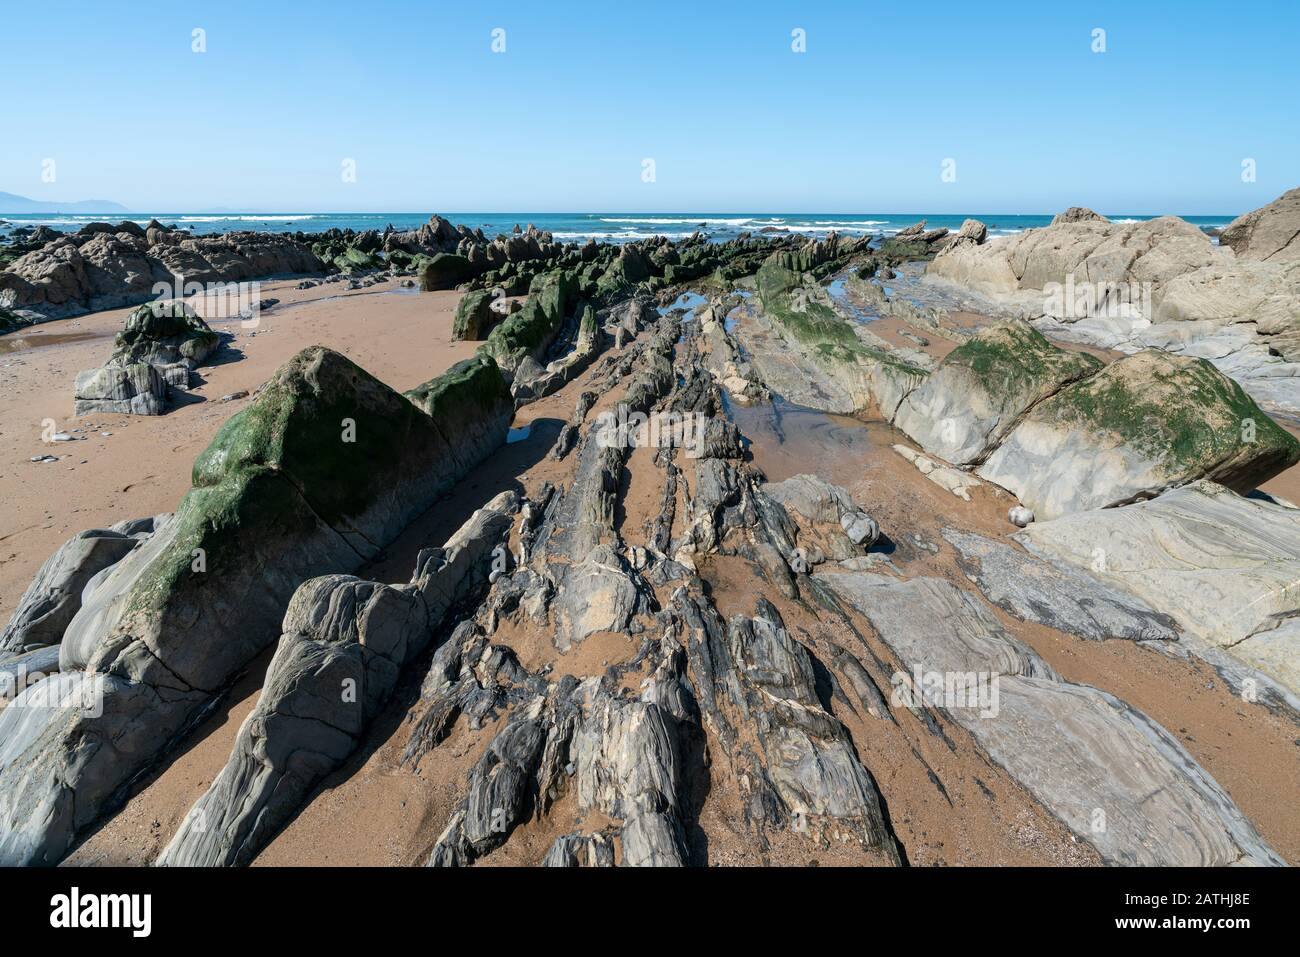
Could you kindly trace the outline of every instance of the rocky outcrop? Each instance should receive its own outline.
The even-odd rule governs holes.
[[[1071,207],[1066,210],[1054,216],[1050,225],[1054,225],[1083,222],[1094,222],[1109,223],[1110,220],[1087,207]]]
[[[1080,568],[1039,558],[1013,546],[946,527],[942,536],[957,550],[960,566],[991,602],[1020,619],[1040,623],[1064,633],[1091,640],[1126,639],[1136,641],[1160,640],[1176,641],[1180,630],[1170,616],[1156,611],[1141,599],[1109,586]]]
[[[986,300],[980,311],[1030,320],[1049,336],[1131,353],[1151,347],[1207,360],[1242,384],[1258,401],[1287,412],[1300,413],[1300,265],[1297,213],[1300,190],[1293,190],[1272,204],[1237,219],[1215,246],[1204,232],[1174,216],[1136,223],[1113,223],[1077,216],[980,246],[956,243],[938,255],[926,269],[926,282],[957,286]]]
[[[1064,682],[1031,650],[1007,634],[976,602],[946,581],[921,578],[903,581],[865,574],[826,573],[817,577],[859,611],[899,657],[905,670],[896,675],[895,694],[916,708],[939,708],[968,730],[989,755],[1030,791],[1082,841],[1092,844],[1107,863],[1145,866],[1259,864],[1282,863],[1232,801],[1176,739],[1149,718],[1110,695],[1089,686]]]
[[[800,540],[810,564],[818,564],[820,559],[844,560],[860,554],[859,548],[868,548],[880,537],[879,525],[867,512],[856,504],[844,489],[829,483],[816,475],[798,475],[779,483],[766,483],[761,490],[769,500],[780,504],[801,528]]]
[[[1002,322],[971,335],[929,371],[881,340],[868,344],[871,333],[838,312],[836,303],[818,286],[805,284],[774,257],[759,270],[758,285],[763,315],[759,322],[742,315],[739,335],[765,384],[803,404],[836,412],[874,411],[922,445],[927,456],[899,444],[894,448],[935,482],[966,499],[979,480],[945,463],[944,459],[1014,493],[1038,520],[1158,495],[1163,490],[1206,477],[1246,492],[1300,460],[1300,444],[1263,412],[1241,387],[1206,361],[1151,350],[1104,365],[1092,355],[1058,349],[1024,321]],[[778,356],[765,334],[766,328],[776,329],[790,347]]]
[[[1010,490],[1041,520],[1150,497],[1203,477],[1245,492],[1300,460],[1300,443],[1277,425],[1233,382],[1204,360],[1188,359],[1152,350],[1115,361],[1091,377],[1074,384],[1036,405],[1008,434],[977,471],[981,477]]]
[[[465,294],[458,303],[453,322],[452,339],[457,341],[468,340],[481,340],[485,338],[496,320],[502,318],[491,308],[493,300],[492,293],[487,290],[475,290]]]
[[[188,283],[236,282],[273,276],[320,272],[326,267],[305,243],[287,236],[267,233],[239,232],[193,239],[188,233],[151,229],[142,232],[110,227],[95,229],[85,228],[75,234],[63,235],[14,261],[0,273],[0,306],[40,322],[139,303],[156,297],[155,284],[175,285],[177,273]]]
[[[1069,384],[1098,372],[1103,363],[1088,354],[1064,351],[1051,345],[1043,336],[1025,323],[1004,323],[980,330],[951,352],[927,378],[904,398],[893,418],[894,425],[926,449],[957,465],[975,465],[983,461],[1031,408]]]
[[[154,531],[156,520],[159,525],[167,517],[163,516],[158,519],[124,522],[113,528],[87,530],[73,537],[50,556],[25,591],[8,623],[0,635],[0,657],[27,652],[45,646],[57,646],[62,641],[65,630],[80,607],[83,591],[92,579],[117,563]]]
[[[1032,552],[1056,563],[1084,569],[1093,577],[1137,597],[1176,622],[1196,651],[1200,643],[1219,649],[1300,694],[1300,634],[1287,627],[1300,612],[1300,510],[1237,494],[1206,480],[1167,493],[1151,501],[1034,524],[1013,536]],[[1259,698],[1263,698],[1263,682],[1255,682]]]
[[[95,582],[63,636],[60,679],[75,675],[77,687],[98,689],[97,708],[23,708],[23,695],[0,714],[0,860],[9,863],[55,863],[81,831],[96,819],[135,775],[160,759],[243,667],[275,639],[285,604],[299,584],[316,575],[349,572],[374,556],[474,464],[503,442],[512,407],[499,374],[493,388],[489,374],[459,376],[450,390],[425,389],[441,409],[472,410],[472,416],[430,415],[341,356],[319,346],[300,352],[274,375],[253,403],[228,421],[194,466],[194,483],[172,520]],[[22,694],[43,694],[43,681]]]
[[[1221,245],[1228,247],[1241,259],[1277,262],[1292,262],[1300,259],[1300,187],[1289,191],[1268,205],[1239,217],[1223,230],[1219,237]]]
[[[791,343],[851,398],[854,409],[877,407],[886,418],[891,417],[905,396],[923,380],[926,370],[901,357],[892,350],[872,343],[836,312],[824,289],[791,267],[798,264],[785,254],[773,254],[757,273],[758,294],[765,314]],[[839,250],[821,251],[811,249],[806,253],[811,261],[824,260],[823,265],[840,262],[830,258]]]
[[[422,652],[449,610],[487,582],[493,550],[508,532],[518,497],[508,491],[477,511],[442,548],[422,551],[410,585],[395,587],[338,574],[309,580],[297,589],[285,615],[283,634],[267,673],[258,703],[241,728],[231,758],[190,812],[158,860],[162,866],[222,866],[247,864],[299,807],[313,786],[354,752],[368,726],[388,700],[403,668]]]
[[[78,373],[75,384],[74,409],[77,415],[97,412],[158,415],[163,413],[170,389],[188,391],[191,384],[191,372],[219,347],[220,337],[182,301],[155,301],[141,306],[128,316],[122,330],[115,336],[115,350],[103,367]]]

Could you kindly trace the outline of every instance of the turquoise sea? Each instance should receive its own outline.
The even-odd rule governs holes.
[[[985,221],[994,237],[1049,224],[1052,214],[1039,215],[896,213],[830,214],[808,213],[475,213],[443,214],[452,222],[480,229],[490,237],[530,223],[553,234],[558,241],[584,241],[588,239],[621,242],[661,235],[677,239],[701,230],[717,241],[729,240],[742,232],[787,231],[818,238],[832,231],[848,235],[889,235],[924,218],[930,228],[958,228],[967,216]],[[153,212],[121,214],[0,214],[0,230],[26,225],[40,225],[71,232],[90,222],[129,219],[142,225],[155,218],[166,225],[186,228],[199,235],[239,230],[319,232],[330,228],[383,229],[390,224],[398,230],[414,229],[429,219],[429,212],[393,213],[183,213]],[[1225,227],[1235,215],[1186,217],[1188,221],[1206,230]],[[1115,221],[1139,221],[1155,217],[1103,212]]]

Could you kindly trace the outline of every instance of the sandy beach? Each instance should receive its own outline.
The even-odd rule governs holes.
[[[20,335],[0,339],[0,532],[0,617],[7,618],[43,560],[69,537],[85,529],[173,510],[190,486],[192,463],[226,420],[249,403],[249,397],[223,402],[219,399],[244,390],[251,394],[286,360],[303,348],[317,343],[338,350],[398,390],[412,389],[472,354],[476,344],[450,341],[451,321],[459,295],[453,291],[424,294],[393,281],[354,291],[337,282],[300,291],[295,280],[261,283],[261,295],[281,302],[262,314],[257,328],[244,328],[238,319],[216,320],[212,328],[233,337],[215,363],[202,369],[202,384],[195,387],[183,403],[162,417],[115,415],[73,416],[71,383],[77,372],[103,364],[130,308],[41,324]],[[47,443],[40,440],[46,419],[78,441]],[[57,463],[32,463],[30,458],[50,454],[60,456]]]

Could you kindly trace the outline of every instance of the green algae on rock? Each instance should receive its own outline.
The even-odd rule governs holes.
[[[1027,410],[1071,383],[1096,373],[1104,364],[1091,355],[1058,349],[1026,323],[1007,322],[982,329],[951,352],[927,378],[901,402],[893,424],[927,450],[956,465],[977,464],[985,459]]]
[[[1150,350],[1117,360],[1092,377],[1076,382],[1038,405],[1021,420],[979,470],[980,476],[1013,491],[1040,519],[1147,498],[1203,477],[1245,493],[1300,460],[1300,443],[1270,419],[1240,387],[1206,361]]]

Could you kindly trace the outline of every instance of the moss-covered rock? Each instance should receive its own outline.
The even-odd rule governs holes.
[[[476,341],[485,339],[495,322],[499,317],[492,309],[493,296],[490,290],[473,290],[464,295],[458,305],[453,320],[452,339],[458,341],[467,340]]]
[[[817,256],[807,248],[796,254],[785,252],[773,254],[760,267],[756,277],[758,293],[764,312],[803,353],[836,381],[853,399],[859,410],[874,404],[886,417],[891,416],[904,397],[924,379],[926,371],[860,339],[850,322],[836,312],[824,290],[815,282],[807,282],[794,267],[798,265],[818,265]]]
[[[479,354],[454,365],[445,373],[405,394],[407,398],[426,414],[446,437],[450,451],[459,472],[467,471],[481,460],[484,449],[494,448],[503,441],[509,420],[513,413],[513,402],[508,385],[495,361],[489,355]]]
[[[528,299],[523,308],[506,319],[491,332],[481,349],[482,353],[492,357],[503,371],[511,375],[525,357],[540,358],[557,334],[568,311],[576,301],[577,277],[575,270],[556,270],[544,274],[535,280]]]
[[[1104,363],[1089,354],[1058,349],[1025,322],[1009,322],[982,329],[951,352],[919,387],[906,396],[895,415],[894,424],[929,452],[935,453],[955,465],[981,463],[1028,409],[1071,383],[1100,371]]]
[[[109,363],[121,365],[144,362],[161,366],[184,362],[191,367],[201,364],[220,344],[219,336],[186,303],[179,301],[155,301],[140,306],[127,317],[123,329],[115,336],[115,351]]]
[[[466,257],[452,253],[439,253],[431,258],[425,265],[420,273],[422,291],[434,291],[452,289],[475,276],[475,269]]]
[[[54,852],[53,863],[121,787],[157,760],[249,662],[276,640],[287,603],[299,584],[313,576],[351,572],[376,555],[474,465],[504,443],[512,408],[499,373],[485,357],[461,364],[420,389],[420,405],[400,395],[336,352],[317,346],[302,351],[280,368],[248,407],[228,420],[194,465],[192,486],[173,517],[84,594],[82,607],[64,633],[60,663],[71,672],[104,674],[111,681],[103,715],[81,715],[74,721],[52,720],[30,748],[11,752],[17,766],[40,766],[40,754],[78,755],[73,769],[26,780],[24,794],[34,811],[19,816],[28,858]]]
[[[1065,388],[1029,411],[988,459],[978,474],[1015,492],[1041,519],[1148,497],[1203,477],[1244,493],[1300,460],[1300,443],[1268,417],[1240,387],[1206,361],[1150,350],[1117,360],[1097,374]]]

